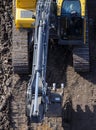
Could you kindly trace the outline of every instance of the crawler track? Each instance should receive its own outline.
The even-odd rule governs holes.
[[[74,48],[73,53],[73,65],[75,69],[75,71],[79,72],[77,71],[82,72],[86,72],[84,71],[88,72],[89,70],[89,46],[88,48],[85,44],[85,46],[83,46],[79,48],[80,47]]]
[[[73,64],[75,71],[80,72],[88,72],[90,69],[90,59],[89,50],[90,52],[89,47],[89,33],[88,20],[88,16],[87,5],[86,8],[86,28],[85,26],[86,30],[86,34],[85,38],[86,36],[86,40],[85,44],[79,47],[74,47],[73,52]]]
[[[13,39],[13,43],[12,58],[13,68],[15,73],[19,73],[20,74],[24,73],[28,73],[29,68],[28,70],[29,65],[27,64],[29,64],[28,61],[28,34],[27,30],[17,30],[15,27],[14,22],[13,24],[13,33],[12,37]]]

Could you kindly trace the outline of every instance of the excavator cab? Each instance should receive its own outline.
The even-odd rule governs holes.
[[[61,18],[61,22],[60,26],[61,24],[61,29],[60,34],[61,32],[61,38],[64,39],[69,39],[67,40],[76,39],[82,39],[83,33],[83,19],[81,17],[81,9],[80,2],[78,1],[69,1],[65,0],[62,5]]]
[[[84,34],[84,17],[82,17],[81,6],[81,4],[79,0],[64,0],[62,3],[61,10],[60,25],[59,39],[61,39],[59,43],[62,44],[82,44],[83,42],[84,36],[83,38]],[[77,41],[78,39],[78,43]]]

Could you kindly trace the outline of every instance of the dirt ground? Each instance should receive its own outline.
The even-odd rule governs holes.
[[[95,29],[95,18],[93,14],[92,14],[95,10],[94,3],[96,6],[96,4],[95,0],[93,2],[89,2],[90,7],[89,12],[89,38],[90,50],[91,58],[90,56],[91,66],[91,71],[87,73],[76,73],[73,68],[72,65],[72,49],[66,50],[69,48],[57,45],[53,46],[50,45],[49,50],[47,70],[47,81],[51,86],[53,82],[56,82],[59,87],[60,83],[64,83],[65,85],[64,91],[63,110],[62,114],[63,116],[63,124],[64,130],[96,130],[96,46],[95,42],[96,42],[94,27]],[[12,92],[12,62],[11,56],[12,46],[12,1],[10,0],[3,0],[1,3],[1,25],[0,27],[1,31],[0,38],[1,36],[0,47],[0,107],[1,105],[0,112],[0,130],[10,130],[10,107],[9,102],[10,98],[9,98]],[[91,9],[94,7],[93,11]]]
[[[66,52],[66,48],[62,47],[57,47],[52,49],[52,52],[49,53],[50,56],[49,57],[51,56],[48,68],[48,75],[49,73],[48,79],[47,79],[49,83],[52,84],[52,82],[56,82],[59,86],[61,82],[65,84],[64,93],[64,99],[63,97],[64,102],[64,106],[62,114],[63,114],[63,122],[64,130],[86,130],[84,129],[91,130],[95,130],[96,128],[96,121],[95,123],[96,115],[96,71],[95,67],[96,65],[95,61],[92,61],[91,67],[92,69],[94,65],[94,70],[91,69],[91,72],[87,73],[77,73],[75,72],[73,67],[72,66],[72,50],[67,52]],[[54,57],[54,60],[51,59]],[[61,57],[61,58],[58,57],[62,56]],[[65,52],[66,54],[64,55]],[[66,58],[63,57],[68,57]],[[51,75],[52,77],[49,76]],[[67,62],[67,66],[66,64]],[[95,56],[95,53],[94,54]],[[56,56],[53,56],[54,55]],[[64,64],[61,64],[62,63]],[[51,83],[50,82],[51,80]]]
[[[12,80],[11,75],[12,77],[12,64],[11,66],[12,60],[11,58],[12,40],[11,36],[12,32],[12,1],[10,0],[2,0],[4,1],[0,1],[0,130],[5,130],[9,129],[9,122],[10,124],[9,119],[9,97],[11,93],[12,85],[11,87]]]

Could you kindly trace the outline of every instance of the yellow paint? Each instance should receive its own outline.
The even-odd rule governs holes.
[[[36,8],[36,0],[16,0],[16,8],[31,9]]]
[[[33,23],[34,25],[35,19],[31,18],[21,18],[21,11],[30,11],[30,10],[34,12],[35,14],[36,10],[36,0],[16,0],[16,4],[15,2],[16,6],[16,13],[15,20],[16,28],[34,28]]]
[[[86,4],[86,0],[80,0],[81,6],[81,16],[85,17],[83,16],[85,16]]]
[[[16,16],[15,20],[16,28],[34,28],[34,25],[33,25],[35,21],[35,19],[31,18],[21,18],[21,11],[27,11],[24,9],[17,8],[16,11]]]
[[[57,15],[60,16],[61,15],[61,11],[62,5],[63,0],[58,0],[57,3]]]
[[[20,15],[22,10],[33,10],[34,14],[36,11],[36,0],[16,0],[16,13],[15,20],[16,28],[21,28],[19,27],[26,28],[30,28],[35,27],[31,25],[35,22],[35,19],[29,18],[21,18],[21,16]],[[58,0],[57,3],[57,16],[60,16],[61,15],[61,11],[62,5],[63,0]],[[85,16],[85,10],[86,4],[86,0],[80,0],[81,6],[81,15],[84,16]]]

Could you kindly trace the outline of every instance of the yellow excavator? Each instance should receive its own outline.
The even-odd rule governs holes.
[[[13,6],[14,8],[13,32],[13,49],[12,53],[13,67],[14,73],[23,74],[28,74],[29,72],[30,65],[32,62],[32,75],[31,75],[27,90],[27,101],[26,105],[27,111],[27,116],[33,121],[37,121],[35,120],[41,121],[44,117],[44,115],[49,116],[62,116],[61,114],[62,94],[64,86],[65,85],[61,84],[61,88],[58,88],[57,92],[52,90],[56,90],[56,86],[54,83],[52,89],[48,87],[48,85],[46,82],[46,68],[48,51],[48,47],[49,39],[53,39],[54,41],[58,42],[59,45],[69,45],[73,46],[73,63],[74,69],[78,72],[84,72],[89,71],[90,68],[89,63],[89,56],[88,33],[88,18],[87,11],[86,0],[31,0],[16,0],[16,1]],[[57,108],[54,112],[52,108]],[[30,59],[33,55],[33,59],[31,61]],[[31,53],[29,52],[33,52],[33,54]]]

